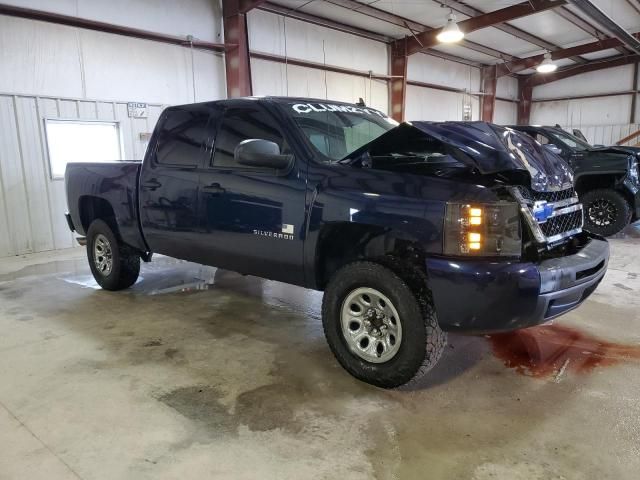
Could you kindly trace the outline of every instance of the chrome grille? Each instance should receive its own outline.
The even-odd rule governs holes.
[[[546,244],[548,248],[563,242],[567,238],[580,232],[583,224],[583,212],[576,193],[573,188],[558,191],[538,192],[522,186],[509,189],[521,205],[521,210],[530,229],[537,243]]]
[[[546,237],[554,237],[563,233],[575,230],[582,227],[583,218],[582,217],[582,210],[577,210],[569,213],[548,219],[545,223],[540,224],[540,228]]]
[[[554,203],[560,201],[567,200],[577,195],[575,191],[571,188],[563,190],[558,191],[542,192],[535,191],[524,187],[518,187],[519,191],[525,199],[532,202],[539,201],[545,201],[549,203]]]

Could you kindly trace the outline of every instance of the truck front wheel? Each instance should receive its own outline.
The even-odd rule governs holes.
[[[582,195],[581,200],[584,210],[584,226],[585,230],[604,236],[611,236],[621,231],[629,224],[631,217],[631,210],[629,204],[622,194],[612,189],[604,188],[589,191]]]
[[[334,274],[324,294],[322,312],[325,335],[330,347],[340,364],[353,376],[365,382],[384,388],[391,388],[414,383],[437,363],[446,345],[446,334],[439,327],[429,292],[426,285],[426,276],[415,267],[389,259],[379,263],[360,261],[346,265]]]
[[[107,223],[99,219],[92,222],[87,232],[87,255],[91,270],[95,280],[103,289],[113,291],[125,289],[134,284],[139,276],[140,264],[140,255],[131,247],[119,241]]]

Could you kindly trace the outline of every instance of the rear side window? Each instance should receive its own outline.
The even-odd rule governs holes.
[[[248,139],[262,139],[271,141],[279,145],[282,152],[286,153],[286,148],[283,136],[275,126],[275,120],[263,110],[257,107],[230,108],[226,111],[216,138],[215,151],[213,162],[214,167],[248,168],[236,163],[234,159],[234,152],[237,145],[241,142]]]
[[[159,164],[179,166],[195,166],[199,165],[201,157],[208,134],[207,127],[209,116],[209,111],[205,109],[173,109],[165,113],[166,118],[162,123],[158,136],[158,143],[156,159]]]

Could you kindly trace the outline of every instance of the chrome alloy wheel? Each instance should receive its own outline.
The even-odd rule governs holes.
[[[605,227],[610,225],[615,222],[617,211],[615,205],[611,202],[605,199],[599,198],[591,203],[588,208],[588,214],[590,222],[593,224],[600,227]]]
[[[374,363],[383,363],[394,357],[399,350],[402,338],[402,326],[397,310],[390,300],[380,292],[372,288],[364,287],[355,289],[347,296],[342,305],[341,312],[341,321],[342,333],[347,345],[352,352],[364,360]]]
[[[112,247],[107,237],[102,234],[98,234],[95,238],[93,246],[93,253],[94,263],[99,273],[103,276],[107,276],[112,272],[113,262]]]

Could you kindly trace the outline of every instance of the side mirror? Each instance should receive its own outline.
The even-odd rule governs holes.
[[[291,155],[285,155],[281,154],[279,146],[275,143],[264,139],[248,139],[239,143],[236,147],[234,153],[234,158],[238,164],[251,167],[268,168],[279,170],[287,168],[291,161]]]
[[[560,148],[553,144],[544,144],[543,147],[549,151],[555,154],[559,155],[563,152],[562,151]]]

